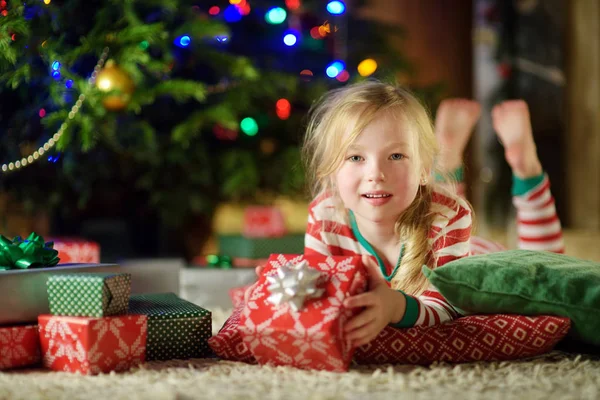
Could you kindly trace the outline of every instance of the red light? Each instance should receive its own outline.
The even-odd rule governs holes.
[[[341,71],[336,77],[336,79],[340,82],[346,82],[349,78],[350,77],[349,73],[345,70]]]
[[[300,0],[286,0],[285,3],[287,8],[293,11],[299,8],[301,3]]]
[[[324,37],[321,35],[320,28],[321,27],[314,27],[310,30],[310,34],[313,39],[321,39]]]
[[[282,120],[285,120],[289,118],[290,114],[290,110],[283,110],[278,108],[276,111],[277,116]]]
[[[249,14],[251,10],[251,9],[250,5],[244,2],[244,4],[239,6],[238,7],[239,10],[241,15],[245,16]]]
[[[44,118],[46,116],[46,112],[45,109],[41,108],[43,109],[40,109],[38,114],[40,118]]]
[[[283,98],[281,99],[279,99],[276,103],[276,108],[277,110],[288,111],[291,109],[291,105],[289,101],[287,99]]]
[[[210,7],[208,12],[209,12],[210,15],[215,16],[219,14],[220,10],[221,9],[217,6],[214,6]]]
[[[311,80],[313,76],[313,72],[307,69],[305,69],[300,72],[300,74],[301,78],[305,81],[307,82]]]

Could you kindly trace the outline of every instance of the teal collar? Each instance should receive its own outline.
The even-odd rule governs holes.
[[[391,274],[387,276],[385,264],[367,240],[363,237],[358,228],[355,217],[352,211],[349,209],[349,217],[352,230],[361,245],[371,254],[375,257],[377,261],[383,276],[389,282],[393,277],[396,273],[401,264],[404,253],[405,248],[403,243],[402,245],[398,260],[396,265]]]

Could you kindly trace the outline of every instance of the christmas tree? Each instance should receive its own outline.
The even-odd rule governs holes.
[[[359,10],[366,2],[356,2],[350,10],[343,1],[273,0],[188,1],[184,0],[55,0],[1,1],[0,6],[0,113],[2,190],[27,208],[59,211],[63,219],[81,220],[82,215],[104,216],[133,214],[160,215],[160,220],[178,228],[202,215],[207,223],[216,206],[223,201],[265,203],[275,195],[298,195],[304,192],[304,178],[298,156],[304,117],[312,102],[328,89],[370,77],[394,82],[399,73],[410,74],[409,63],[389,44],[403,33],[399,27],[360,18]]]

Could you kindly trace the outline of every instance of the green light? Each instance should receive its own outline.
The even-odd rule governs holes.
[[[149,46],[149,42],[144,40],[140,44],[140,48],[144,50],[146,50]]]
[[[247,135],[250,136],[255,136],[258,132],[258,127],[257,123],[253,118],[247,117],[241,121],[240,126],[241,130]]]
[[[275,25],[276,24],[280,24],[286,20],[287,14],[285,10],[283,8],[279,7],[274,7],[269,10],[265,15],[265,19],[267,23]]]

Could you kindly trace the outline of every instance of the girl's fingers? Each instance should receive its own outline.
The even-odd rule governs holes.
[[[347,298],[344,302],[344,306],[348,308],[365,307],[372,306],[376,304],[376,299],[374,295],[370,292],[366,292],[358,295]]]
[[[260,277],[261,274],[264,269],[264,266],[258,266],[255,268],[255,272],[258,277]]]
[[[370,335],[366,336],[361,339],[355,341],[351,344],[355,347],[359,347],[364,345],[367,344],[373,340],[374,340],[377,335],[371,333]]]
[[[369,309],[362,312],[351,319],[345,324],[344,328],[344,332],[350,332],[366,325],[372,322],[376,319],[376,315],[374,311]]]
[[[356,347],[369,342],[370,338],[374,336],[374,324],[368,324],[351,332],[346,335],[347,340],[351,341],[352,345]]]

